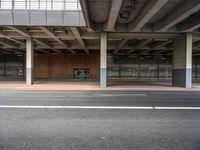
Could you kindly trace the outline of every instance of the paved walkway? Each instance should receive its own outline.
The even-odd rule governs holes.
[[[0,81],[0,90],[116,90],[145,91],[200,91],[200,83],[193,83],[193,88],[189,89],[177,87],[172,87],[170,81],[110,81],[109,84],[107,88],[101,88],[98,81],[48,81],[44,81],[40,80],[42,81],[35,81],[33,85],[26,85],[24,81]]]

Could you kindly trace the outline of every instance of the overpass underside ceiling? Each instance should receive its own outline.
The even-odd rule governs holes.
[[[37,54],[43,53],[44,54],[65,54],[69,53],[76,54],[81,54],[100,53],[100,32],[89,32],[86,27],[65,27],[59,26],[55,27],[33,26],[0,26],[0,53],[26,53],[26,38],[33,38],[34,46],[34,52]],[[112,33],[108,33],[108,53],[115,54],[140,55],[171,55],[173,48],[173,38],[180,35],[179,34],[169,33]],[[197,34],[193,34],[193,53],[198,55],[200,51],[200,36]]]
[[[200,0],[100,0],[80,0],[83,12],[84,17],[86,21],[87,26],[91,29],[99,31],[122,32],[195,32],[199,33],[200,23]]]

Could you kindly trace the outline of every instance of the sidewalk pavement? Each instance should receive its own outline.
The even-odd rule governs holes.
[[[117,84],[117,82],[111,82],[108,86],[107,88],[101,88],[99,84],[99,82],[90,81],[82,82],[39,82],[35,81],[33,85],[26,85],[24,81],[17,81],[7,82],[9,81],[3,82],[1,80],[0,85],[0,90],[68,90],[66,91],[74,90],[78,90],[78,91],[82,90],[93,91],[93,90],[98,91],[187,91],[185,92],[199,91],[200,93],[200,83],[194,83],[192,88],[189,89],[177,87],[173,87],[170,82],[160,82],[162,83],[157,82],[145,83],[146,82],[138,83],[140,82],[129,84],[124,84],[123,86],[122,82],[121,82]]]

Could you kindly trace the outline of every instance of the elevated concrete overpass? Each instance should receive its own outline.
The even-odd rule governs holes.
[[[17,7],[16,2],[12,0],[12,4],[10,8],[4,9],[1,1],[0,17],[4,19],[0,19],[0,45],[2,54],[26,54],[26,77],[28,85],[32,83],[33,71],[33,52],[36,55],[73,55],[78,56],[80,55],[91,56],[90,60],[94,62],[98,61],[96,58],[92,59],[92,54],[100,54],[100,79],[102,88],[107,86],[107,70],[108,64],[107,59],[107,55],[124,55],[129,56],[136,55],[140,57],[144,55],[159,56],[173,56],[173,70],[172,77],[174,86],[191,87],[192,77],[192,56],[199,56],[200,48],[200,37],[199,30],[200,24],[199,20],[200,10],[200,0],[194,0],[189,1],[185,0],[98,0],[80,0],[80,8],[78,7],[79,2],[75,0],[74,3],[77,3],[77,7],[67,9],[67,0],[62,7],[53,8],[55,5],[52,0],[51,7],[41,7],[45,4],[38,3],[37,7],[31,8],[31,4],[25,2],[25,8]],[[98,69],[96,66],[94,68]]]
[[[106,31],[115,32],[113,31],[122,32],[199,32],[199,26],[200,4],[199,0],[193,0],[189,1],[185,0],[100,0],[80,0],[83,12],[86,22],[87,26],[94,30]]]
[[[85,23],[82,12],[79,10],[53,10],[55,11],[49,10],[23,10],[19,9],[21,10],[0,10],[0,19],[1,17],[0,25],[20,26],[78,26],[85,26]]]

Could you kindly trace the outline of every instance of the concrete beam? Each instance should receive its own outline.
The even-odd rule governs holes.
[[[164,49],[166,50],[155,51],[157,52],[153,53],[155,55],[169,51],[169,49]]]
[[[25,28],[21,27],[7,26],[8,28],[13,30],[26,37],[30,37],[31,36],[29,32],[28,34],[28,32]]]
[[[75,53],[65,42],[58,38],[55,34],[50,28],[44,27],[39,27],[40,29],[50,36],[60,44],[62,45],[67,49],[73,54],[75,54]]]
[[[89,30],[93,31],[93,22],[92,24],[89,14],[88,10],[89,11],[88,7],[87,3],[88,5],[88,0],[80,0],[80,4],[82,9],[83,14],[86,24],[86,25],[89,29]]]
[[[159,11],[168,1],[169,0],[147,0],[147,1],[143,8],[133,20],[129,23],[128,24],[128,31],[135,32],[141,31],[142,27]]]
[[[131,48],[133,49],[126,53],[129,54],[130,54],[134,51],[140,47],[141,47],[147,44],[153,40],[151,39],[145,39],[141,40],[135,43],[133,47]]]
[[[7,39],[14,42],[19,44],[23,46],[27,45],[24,43],[26,42],[23,42],[19,40],[7,37],[5,38]]]
[[[40,49],[36,48],[33,49],[41,52],[45,54],[49,54],[47,55],[51,54],[45,50]]]
[[[84,50],[88,55],[89,53],[88,49],[87,49],[85,44],[81,37],[80,33],[76,27],[71,27],[71,29],[78,42],[81,44]]]
[[[82,32],[81,34],[81,38],[84,40],[97,40],[95,39],[99,40],[100,38],[100,34],[96,32]],[[56,32],[56,37],[60,39],[71,40],[75,40],[75,38],[72,32],[71,34],[70,32],[66,34],[67,33],[62,33],[58,32],[57,34]],[[13,29],[13,32],[8,32],[4,33],[7,34],[4,36],[11,38],[26,39],[27,37],[20,34],[16,32],[15,33]],[[47,39],[52,38],[52,37],[45,33],[41,32],[36,32],[38,33],[31,33],[31,37],[36,38],[43,38],[41,39],[45,38]],[[0,37],[2,37],[1,34],[0,32]]]
[[[87,46],[87,49],[91,51],[95,50],[99,51],[99,47],[98,45],[94,45],[90,44],[92,45]],[[152,48],[151,49],[148,45],[144,45],[146,46],[138,47],[137,50],[151,50]],[[78,50],[82,49],[82,47],[78,45],[75,45],[75,44],[71,46],[74,50]],[[116,50],[116,46],[114,45],[108,45],[107,49],[110,50]],[[122,50],[131,50],[134,48],[130,46],[125,46],[120,49]],[[61,50],[65,50],[65,48],[59,45],[55,46],[53,46],[53,48]],[[42,49],[49,49],[44,46],[39,45],[34,47]],[[166,49],[170,49],[169,48],[165,46],[165,48],[163,45],[163,47],[152,49],[155,50]],[[8,48],[10,47],[5,47]]]
[[[193,40],[200,40],[200,34],[198,33],[193,33],[192,36],[193,36]]]
[[[153,33],[155,34],[149,33],[109,33],[108,35],[108,39],[168,39],[177,37],[179,35],[181,34],[165,33]]]
[[[145,55],[150,53],[154,50],[151,49],[149,50],[144,50],[138,53],[140,54],[137,55]]]
[[[172,42],[172,40],[166,40],[168,41],[160,42],[156,42],[150,45],[150,46],[152,49],[162,47]]]
[[[191,0],[186,0],[183,2],[167,15],[168,16],[162,17],[164,18],[153,25],[153,30],[159,32],[163,32],[168,30],[168,29],[172,27],[176,24],[185,19],[192,14],[200,10],[200,2],[199,0],[195,0],[189,1]]]
[[[123,39],[119,44],[117,48],[114,52],[115,53],[117,53],[128,41],[128,39]]]
[[[40,44],[44,46],[49,49],[51,49],[51,50],[60,54],[64,54],[63,53],[53,48],[51,48],[53,47],[49,45],[49,43],[43,40],[39,39],[35,39],[33,40]]]
[[[0,37],[4,38],[19,44],[24,45],[25,45],[25,43],[18,40],[14,39],[10,37],[8,37],[8,35],[4,32],[1,30],[0,31]]]
[[[24,54],[25,52],[25,50],[23,49],[18,49],[10,48],[6,48],[2,47],[3,50],[5,50],[9,51],[13,53],[17,53]]]
[[[197,41],[193,42],[192,47],[193,45],[193,49],[198,48],[200,48],[200,41]]]
[[[0,48],[0,52],[4,54],[13,54],[13,52],[11,52],[7,49],[4,49]]]
[[[104,25],[104,31],[114,31],[115,25],[120,9],[122,5],[123,0],[112,0],[112,2],[109,15],[108,20]]]
[[[177,26],[178,30],[178,31],[187,32],[191,32],[195,30],[196,29],[200,28],[200,13],[199,15],[195,17],[185,21],[185,22],[180,24]]]
[[[28,34],[28,31],[21,27],[17,27],[9,26],[8,28],[13,30],[22,35],[26,37],[30,37],[31,36],[29,32]],[[39,49],[37,49],[37,50],[42,52],[46,54],[50,54],[49,53],[43,50]],[[49,45],[48,48],[52,49]],[[55,51],[60,53],[63,54],[61,52],[57,51]],[[39,40],[36,39],[37,42],[39,42]],[[40,40],[40,44],[42,43]],[[17,42],[19,41],[14,40]],[[20,43],[23,44],[24,46],[24,43]]]
[[[18,48],[20,46],[8,40],[4,39],[0,39],[0,43],[3,45],[8,46],[12,48]]]

